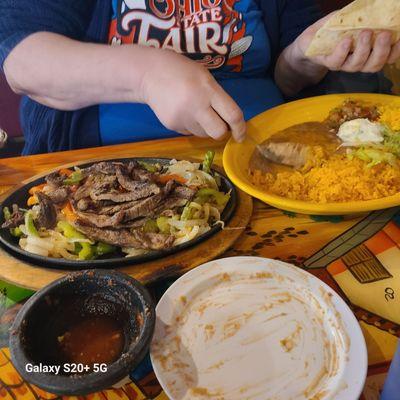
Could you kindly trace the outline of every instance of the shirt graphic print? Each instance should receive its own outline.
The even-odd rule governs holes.
[[[135,43],[140,45],[172,50],[185,55],[195,60],[211,70],[221,69],[225,72],[251,72],[266,66],[269,59],[269,46],[264,44],[267,40],[265,29],[262,23],[261,13],[253,0],[113,0],[114,15],[110,25],[109,42],[114,45]],[[255,54],[253,49],[253,60],[248,66],[244,65],[244,57],[251,57],[250,48],[255,45],[263,50],[265,54]]]

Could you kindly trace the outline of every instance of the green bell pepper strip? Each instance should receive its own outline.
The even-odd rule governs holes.
[[[11,218],[11,213],[8,207],[4,207],[3,210],[4,219],[7,221],[8,220]]]
[[[31,212],[30,210],[25,213],[25,225],[26,231],[28,236],[32,236],[39,237],[39,233],[34,224],[34,218],[33,220],[32,210]]]
[[[142,161],[138,161],[138,164],[143,168],[149,172],[154,173],[159,171],[158,165],[149,163]]]
[[[69,239],[80,239],[87,240],[88,238],[84,235],[75,229],[72,225],[65,221],[58,221],[57,226],[62,232],[65,237]]]
[[[197,203],[197,201],[201,204],[202,204],[207,201],[208,197],[213,197],[218,205],[219,206],[225,206],[228,201],[229,201],[231,195],[223,193],[211,188],[202,188],[197,192],[197,196],[195,200]]]
[[[90,260],[94,258],[95,257],[95,253],[94,246],[93,246],[86,242],[81,242],[80,244],[82,247],[78,254],[78,258],[81,260]]]
[[[84,177],[82,174],[81,170],[75,170],[68,178],[63,181],[64,184],[67,185],[75,185],[80,183],[80,182]]]
[[[19,227],[14,227],[16,228],[10,228],[10,231],[11,235],[18,238],[23,236],[23,233]]]
[[[99,241],[95,247],[95,252],[97,256],[101,256],[103,255],[112,253],[116,251],[116,247],[106,243],[100,242]]]
[[[80,243],[76,242],[74,244],[74,254],[78,255],[79,253],[82,249],[82,247]]]
[[[86,236],[79,232],[71,225],[67,222],[63,221],[58,221],[57,227],[62,231],[64,236],[69,239],[76,239],[87,240]],[[94,258],[96,254],[95,253],[95,247],[89,243],[81,241],[83,242],[78,242],[81,247],[78,253],[79,259],[84,260],[89,260]]]
[[[143,231],[146,233],[157,233],[159,230],[156,220],[148,219],[143,226]]]
[[[192,218],[193,211],[190,202],[184,207],[180,218],[182,221],[186,221]]]
[[[157,218],[157,225],[161,233],[170,233],[170,226],[168,222],[168,218],[164,216],[162,216]]]
[[[207,173],[210,173],[213,162],[215,156],[215,152],[210,150],[206,152],[202,166],[202,170]]]

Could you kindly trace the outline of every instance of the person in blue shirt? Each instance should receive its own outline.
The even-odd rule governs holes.
[[[21,106],[22,125],[26,141],[24,154],[38,153],[186,134],[221,139],[229,131],[238,142],[243,139],[246,129],[245,120],[284,101],[284,97],[291,97],[306,87],[319,83],[329,71],[374,72],[400,57],[400,44],[392,45],[390,32],[381,32],[375,40],[370,30],[363,32],[355,45],[349,37],[341,42],[330,56],[307,58],[305,52],[314,35],[324,22],[314,0],[30,0],[2,0],[0,6],[0,64],[12,89],[24,96]]]

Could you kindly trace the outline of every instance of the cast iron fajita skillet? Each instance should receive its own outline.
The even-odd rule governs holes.
[[[40,256],[26,251],[21,248],[18,243],[18,238],[13,237],[10,233],[8,229],[0,229],[0,243],[3,248],[12,255],[24,261],[40,266],[59,269],[78,270],[90,268],[114,268],[118,266],[138,264],[164,257],[200,243],[209,238],[216,233],[221,230],[221,224],[215,224],[209,231],[190,241],[171,248],[171,249],[159,251],[153,251],[143,255],[127,257],[120,251],[102,257],[94,260],[71,260]],[[22,208],[27,208],[26,202],[29,196],[29,189],[45,182],[44,176],[18,189],[9,195],[2,203],[0,209],[0,225],[4,222],[3,209],[5,206],[11,208],[12,204],[16,204]],[[226,193],[231,191],[231,196],[221,216],[221,220],[225,223],[229,222],[237,206],[237,194],[236,189],[232,182],[220,173],[213,169],[213,173],[221,178],[221,183],[220,190]],[[126,162],[136,160],[156,164],[167,165],[171,159],[161,158],[148,158],[138,157],[136,158],[128,158],[105,160],[103,161]],[[96,160],[96,162],[75,165],[83,168],[88,167],[103,160]]]

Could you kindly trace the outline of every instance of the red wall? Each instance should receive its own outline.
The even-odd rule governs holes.
[[[21,131],[19,123],[19,117],[18,113],[20,97],[14,94],[9,87],[7,83],[4,74],[0,73],[0,128],[6,131],[9,135],[13,137],[21,135]]]

